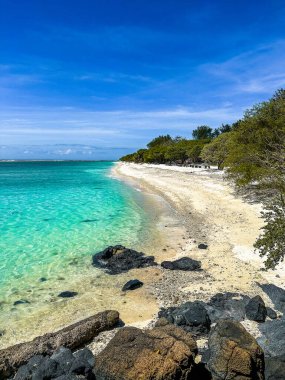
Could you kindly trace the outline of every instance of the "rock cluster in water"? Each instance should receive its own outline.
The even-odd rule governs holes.
[[[147,267],[157,265],[155,261],[153,256],[145,256],[142,252],[138,252],[120,245],[112,246],[107,248],[103,251],[93,255],[92,262],[93,266],[105,269],[106,273],[113,275],[118,274],[129,271],[130,269]]]
[[[90,341],[100,332],[118,325],[119,313],[115,311],[106,311],[54,333],[38,337],[31,342],[20,344],[0,351],[0,379],[7,379],[16,372],[15,380],[73,380],[78,379],[101,380],[211,380],[285,380],[285,318],[281,316],[285,309],[285,291],[271,284],[259,285],[269,297],[278,313],[266,305],[260,296],[251,297],[237,293],[218,293],[207,302],[197,301],[184,303],[180,305],[161,309],[158,314],[158,319],[154,327],[144,330],[133,327],[122,327],[95,358],[87,348],[76,351]],[[118,274],[130,269],[156,265],[154,258],[121,246],[113,246],[93,256],[93,265],[103,268],[110,274]],[[187,258],[166,262],[161,267],[172,270],[201,270],[200,262]],[[246,320],[255,322],[261,334],[257,340],[249,334],[240,322]],[[133,290],[143,285],[141,281],[135,279],[127,282],[122,290]],[[209,343],[198,352],[196,340],[201,338]]]

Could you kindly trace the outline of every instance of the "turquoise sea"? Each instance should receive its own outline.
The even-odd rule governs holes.
[[[23,315],[27,317],[43,306],[47,307],[53,301],[57,302],[57,292],[61,290],[75,290],[71,286],[80,280],[80,294],[85,293],[81,283],[84,276],[95,276],[96,271],[91,266],[91,255],[109,245],[120,244],[133,247],[142,247],[145,241],[150,240],[153,229],[153,221],[143,194],[127,184],[112,177],[110,172],[114,164],[110,162],[4,162],[0,163],[0,322],[10,316],[19,322]],[[29,301],[25,304],[14,306],[16,300]],[[89,278],[86,282],[86,292],[90,287]]]

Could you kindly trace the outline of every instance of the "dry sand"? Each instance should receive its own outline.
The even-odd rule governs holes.
[[[254,250],[253,245],[260,232],[263,222],[260,216],[261,205],[257,203],[249,203],[241,197],[236,195],[235,191],[224,179],[222,172],[215,170],[205,170],[162,165],[155,165],[118,163],[113,170],[113,174],[122,179],[129,179],[144,191],[161,195],[176,211],[184,232],[179,231],[179,235],[175,236],[175,232],[171,231],[173,241],[178,245],[178,249],[164,252],[157,257],[158,261],[186,256],[202,261],[203,273],[180,273],[179,276],[170,271],[165,271],[164,278],[156,286],[158,298],[162,304],[178,303],[180,298],[191,300],[198,299],[207,300],[216,293],[229,291],[242,293],[254,296],[260,294],[269,306],[270,301],[257,284],[269,282],[281,287],[285,286],[285,267],[282,263],[277,270],[263,271],[263,261]],[[197,249],[198,243],[205,243],[209,246],[207,250]],[[166,235],[168,228],[167,224],[164,228]],[[169,293],[169,300],[164,299]]]

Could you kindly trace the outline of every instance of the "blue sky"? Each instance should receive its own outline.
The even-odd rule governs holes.
[[[244,1],[214,0],[209,1],[159,0],[0,0],[0,158],[114,159],[123,154],[143,146],[153,137],[165,133],[190,137],[193,129],[198,125],[207,124],[214,128],[241,117],[245,109],[255,103],[268,99],[277,88],[285,87],[285,1]]]

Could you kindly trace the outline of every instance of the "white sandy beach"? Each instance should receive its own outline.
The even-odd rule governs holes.
[[[263,265],[262,260],[254,250],[253,245],[260,232],[263,222],[260,216],[261,205],[256,203],[250,204],[241,197],[236,195],[234,190],[224,179],[221,171],[213,170],[207,170],[161,165],[142,165],[127,163],[118,163],[113,172],[122,179],[130,179],[135,182],[137,187],[149,192],[159,194],[168,201],[177,212],[185,229],[185,234],[178,244],[180,248],[174,253],[164,252],[161,260],[177,257],[186,256],[200,260],[207,276],[200,277],[183,286],[183,291],[188,294],[188,299],[207,299],[214,294],[227,291],[244,293],[252,296],[260,294],[270,305],[270,301],[256,283],[272,283],[283,288],[285,281],[284,264],[280,264],[276,270],[262,271]],[[198,243],[205,243],[209,246],[207,250],[201,250],[197,248]]]

